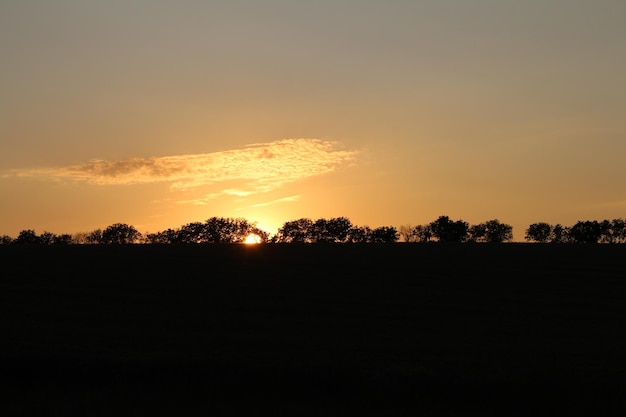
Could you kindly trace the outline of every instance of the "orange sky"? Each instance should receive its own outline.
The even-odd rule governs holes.
[[[359,226],[426,224],[442,214],[474,224],[496,218],[513,226],[516,239],[523,239],[524,230],[532,221],[572,224],[579,220],[626,218],[626,25],[626,3],[608,0],[450,1],[240,1],[218,2],[175,1],[89,2],[32,0],[0,3],[0,192],[0,233],[15,236],[23,229],[68,233],[93,230],[117,222],[130,223],[143,232],[153,232],[216,216],[248,218],[271,232],[292,219],[346,216]]]

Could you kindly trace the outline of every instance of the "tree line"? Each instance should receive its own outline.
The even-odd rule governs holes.
[[[309,219],[303,218],[287,222],[273,235],[259,228],[256,223],[240,218],[212,217],[203,222],[191,222],[178,228],[143,234],[130,224],[116,223],[105,228],[81,233],[58,235],[48,231],[38,235],[33,229],[22,230],[16,238],[5,235],[0,236],[0,244],[40,244],[44,245],[73,244],[200,244],[204,243],[223,244],[244,242],[248,236],[254,235],[259,243],[379,243],[414,242],[498,243],[509,242],[513,239],[513,227],[496,219],[472,225],[462,220],[454,220],[445,215],[429,223],[415,226],[405,225],[397,229],[391,225],[374,228],[354,225],[347,217]],[[532,243],[626,243],[626,221],[619,219],[595,221],[579,221],[571,226],[553,225],[543,222],[531,224],[525,231],[525,239]]]
[[[501,222],[497,219],[490,220],[479,224],[471,225],[465,221],[461,220],[453,220],[446,216],[441,216],[434,221],[428,224],[413,226],[401,226],[400,233],[404,242],[428,242],[432,241],[443,242],[456,242],[460,243],[467,242],[499,243],[512,241],[513,237],[513,230],[512,226]]]
[[[626,243],[626,220],[619,218],[611,220],[595,221],[579,221],[570,227],[566,227],[559,224],[553,225],[544,222],[534,223],[530,225],[526,231],[525,239],[529,241],[543,243]]]

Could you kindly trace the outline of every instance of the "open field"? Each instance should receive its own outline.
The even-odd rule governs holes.
[[[284,245],[130,246],[0,246],[1,277],[0,282],[0,415],[93,416],[401,416],[626,415],[626,245],[456,244]]]

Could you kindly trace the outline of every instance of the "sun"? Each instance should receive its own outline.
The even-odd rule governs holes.
[[[261,237],[258,235],[254,233],[251,233],[245,238],[244,243],[247,244],[257,244],[261,243]]]

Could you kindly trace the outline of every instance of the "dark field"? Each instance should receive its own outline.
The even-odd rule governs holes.
[[[451,244],[290,245],[136,246],[0,246],[0,415],[5,416],[418,416],[625,416],[626,408],[626,245]]]

